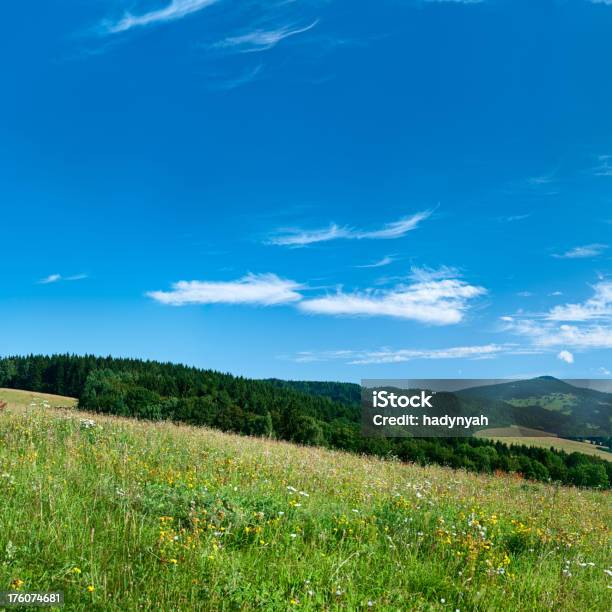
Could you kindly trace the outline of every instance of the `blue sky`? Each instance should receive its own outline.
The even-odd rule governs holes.
[[[608,77],[612,52],[612,0],[485,0],[481,1],[216,0],[65,0],[10,3],[3,9],[0,44],[3,61],[3,95],[0,99],[0,200],[3,252],[0,262],[0,353],[85,352],[172,360],[256,377],[355,380],[362,378],[508,377],[548,374],[577,378],[609,376],[612,365],[612,82]]]

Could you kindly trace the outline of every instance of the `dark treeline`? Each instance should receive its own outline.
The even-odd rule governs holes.
[[[243,434],[273,437],[298,443],[324,446],[353,452],[395,457],[422,464],[433,463],[482,472],[500,471],[521,473],[525,478],[594,487],[609,487],[612,482],[612,463],[579,453],[570,454],[552,449],[512,446],[476,438],[365,438],[360,435],[359,386],[340,383],[317,383],[271,380],[253,380],[212,371],[168,363],[106,357],[61,355],[47,356],[32,356],[0,358],[0,386],[77,397],[81,408],[110,414],[156,420],[162,419],[207,426]]]

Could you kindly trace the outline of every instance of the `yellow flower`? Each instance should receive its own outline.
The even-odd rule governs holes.
[[[77,567],[74,567],[71,571],[72,573],[77,574],[81,574],[81,569]]]
[[[178,563],[177,559],[173,558],[168,561],[172,564],[176,564]]]
[[[18,590],[24,585],[24,581],[18,578],[16,579],[14,579],[10,584],[11,588]]]
[[[93,585],[89,585],[87,586],[87,590],[89,593],[93,593],[95,591],[95,587]]]

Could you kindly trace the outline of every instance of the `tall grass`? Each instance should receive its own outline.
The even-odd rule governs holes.
[[[64,590],[67,610],[286,610],[292,608],[342,610],[608,610],[612,585],[609,532],[612,514],[609,493],[535,484],[508,477],[488,477],[436,467],[424,468],[265,440],[239,437],[204,429],[132,421],[56,409],[37,400],[24,409],[9,406],[0,417],[0,590]]]

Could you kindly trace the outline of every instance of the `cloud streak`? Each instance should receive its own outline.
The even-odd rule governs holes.
[[[293,360],[300,363],[341,360],[352,365],[388,364],[419,360],[460,359],[479,359],[492,358],[499,354],[508,351],[506,345],[488,344],[477,346],[464,346],[435,349],[396,349],[384,348],[376,350],[344,350],[316,352],[312,351],[304,351],[297,353]]]
[[[333,223],[326,228],[313,230],[291,229],[272,237],[267,240],[267,244],[295,247],[301,247],[311,244],[340,239],[396,239],[402,237],[409,232],[417,228],[421,222],[429,218],[432,213],[430,209],[403,218],[397,221],[389,223],[379,229],[367,231],[354,229],[346,226],[339,226]]]
[[[306,32],[312,29],[319,23],[317,19],[309,25],[301,28],[295,28],[285,27],[265,30],[259,29],[242,35],[229,37],[213,45],[214,48],[230,50],[239,53],[248,53],[265,51],[274,47],[280,42],[286,39]]]
[[[573,303],[557,306],[550,310],[546,316],[547,320],[556,321],[579,322],[593,320],[612,319],[612,281],[602,281],[593,286],[594,295],[583,303]]]
[[[51,284],[63,281],[72,281],[83,280],[89,277],[85,274],[79,274],[66,277],[56,273],[57,274],[52,274],[38,281],[38,284]]]
[[[169,4],[162,8],[138,15],[126,12],[121,19],[115,22],[107,22],[103,24],[106,33],[115,34],[126,32],[136,27],[142,27],[167,22],[174,21],[201,10],[218,2],[220,0],[172,0]]]
[[[368,264],[358,265],[354,267],[358,268],[377,268],[386,266],[392,263],[395,259],[390,256],[386,256],[381,259],[372,263]]]
[[[518,335],[529,338],[534,346],[541,347],[563,346],[576,349],[612,349],[612,293],[612,281],[601,281],[593,287],[593,296],[582,303],[572,303],[556,306],[543,314],[527,316],[508,316],[502,317],[505,330]]]
[[[180,281],[172,285],[171,291],[148,291],[147,296],[163,304],[177,306],[200,304],[245,304],[270,306],[290,303],[301,299],[301,294],[297,292],[303,286],[294,281],[283,279],[274,274],[249,274],[237,280],[225,282],[201,281]]]
[[[474,286],[454,277],[440,280],[427,280],[400,285],[388,290],[368,290],[364,292],[346,293],[340,290],[335,294],[306,300],[299,303],[297,307],[304,312],[311,314],[339,316],[388,317],[411,320],[434,325],[445,325],[456,324],[462,321],[470,301],[487,293],[483,287]]]
[[[554,258],[569,259],[590,258],[600,256],[608,247],[608,245],[597,243],[575,247],[561,254],[553,254]]]

